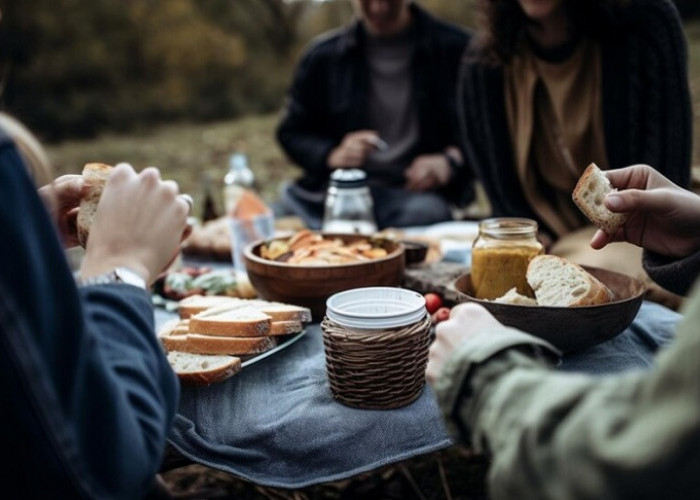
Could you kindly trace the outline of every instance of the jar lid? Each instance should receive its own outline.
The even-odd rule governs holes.
[[[330,176],[332,186],[348,188],[362,187],[366,186],[366,182],[367,176],[365,171],[358,169],[336,169]]]
[[[395,328],[412,324],[421,320],[426,315],[425,298],[419,293],[411,290],[393,287],[361,287],[337,293],[328,298],[326,304],[326,316],[337,324],[347,327],[362,329],[372,329]]]
[[[502,217],[498,218],[491,218],[482,220],[479,224],[479,231],[484,234],[495,237],[514,237],[530,235],[536,235],[538,225],[536,221],[528,218],[508,217]]]

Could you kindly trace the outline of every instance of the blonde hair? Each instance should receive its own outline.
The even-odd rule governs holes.
[[[35,136],[22,124],[17,120],[4,112],[0,112],[0,127],[4,129],[13,140],[28,168],[29,172],[37,186],[42,186],[50,183],[53,179],[53,170],[47,154]]]

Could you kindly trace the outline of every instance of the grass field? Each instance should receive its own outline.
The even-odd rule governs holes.
[[[296,177],[300,170],[286,160],[274,137],[274,129],[278,121],[278,116],[273,114],[210,124],[177,124],[160,127],[128,135],[106,135],[90,141],[70,141],[57,145],[48,145],[48,151],[59,173],[79,173],[84,164],[91,161],[114,163],[126,160],[139,169],[152,164],[160,167],[164,176],[178,181],[183,191],[191,193],[196,200],[201,199],[206,177],[213,181],[218,196],[220,184],[226,172],[228,155],[235,149],[241,149],[248,154],[263,196],[269,202],[276,199],[279,182]],[[700,165],[700,19],[686,25],[689,50],[689,77],[694,107],[694,142],[693,165]]]

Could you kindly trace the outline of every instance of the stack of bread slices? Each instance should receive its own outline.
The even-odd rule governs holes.
[[[182,381],[200,384],[208,384],[226,379],[241,370],[242,360],[261,354],[275,347],[279,337],[302,332],[305,323],[311,322],[311,311],[304,307],[259,299],[243,299],[230,297],[194,295],[179,301],[179,317],[164,324],[158,333],[160,341],[167,352],[171,365]]]

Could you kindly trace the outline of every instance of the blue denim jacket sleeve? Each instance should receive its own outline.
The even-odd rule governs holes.
[[[0,442],[12,465],[5,470],[10,488],[25,498],[40,497],[49,491],[55,498],[139,498],[145,494],[160,464],[168,432],[177,407],[180,388],[155,336],[150,298],[145,291],[126,285],[103,285],[77,289],[53,225],[14,145],[0,132],[0,385],[4,408],[0,415]]]

